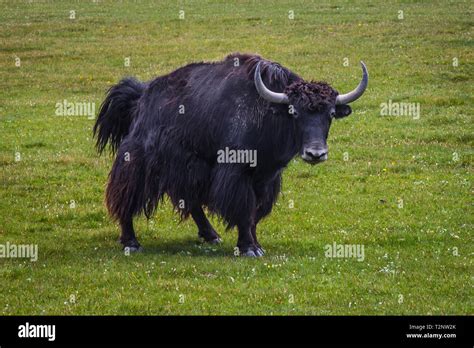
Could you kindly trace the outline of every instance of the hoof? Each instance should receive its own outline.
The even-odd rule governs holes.
[[[248,250],[244,252],[241,252],[240,255],[242,257],[258,257],[256,253],[252,250]]]
[[[252,247],[243,251],[240,251],[240,256],[245,257],[260,257],[264,255],[264,253],[262,249],[258,247]]]
[[[205,243],[209,244],[214,245],[222,243],[222,239],[219,237],[217,237],[213,239],[208,240],[203,237],[199,236],[199,240],[201,243]]]
[[[205,241],[210,244],[218,244],[222,243],[222,239],[219,237],[216,238],[212,240],[208,241]]]
[[[264,249],[260,248],[262,247],[257,247],[256,251],[258,255],[259,256],[263,256],[265,253]]]
[[[130,253],[138,253],[143,251],[143,248],[139,245],[137,246],[124,246],[123,251],[126,252],[128,251]]]
[[[136,239],[131,241],[128,241],[124,243],[122,243],[122,250],[125,252],[132,253],[141,252],[143,249]]]
[[[219,244],[223,241],[222,240],[218,234],[213,230],[211,231],[201,232],[198,232],[198,237],[201,242],[211,244]]]

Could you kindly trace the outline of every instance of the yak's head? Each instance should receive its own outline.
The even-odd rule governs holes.
[[[351,114],[351,109],[348,104],[358,99],[364,92],[368,83],[368,73],[365,64],[361,62],[363,73],[362,79],[358,86],[352,91],[346,94],[341,95],[335,90],[327,84],[322,82],[306,82],[302,80],[293,83],[286,87],[283,93],[274,92],[268,89],[264,84],[261,77],[260,68],[260,62],[256,67],[254,76],[256,89],[263,98],[273,103],[288,104],[290,116],[296,118],[301,133],[302,145],[300,152],[301,157],[307,162],[313,164],[322,162],[327,160],[328,154],[327,138],[332,120],[345,117]]]

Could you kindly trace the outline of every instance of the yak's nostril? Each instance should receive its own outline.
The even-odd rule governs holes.
[[[327,155],[327,151],[323,150],[313,150],[309,149],[311,150],[305,150],[305,153],[306,155],[315,159],[319,159]]]

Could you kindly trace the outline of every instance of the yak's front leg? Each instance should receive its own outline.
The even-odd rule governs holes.
[[[205,215],[205,214],[201,206],[196,208],[192,209],[191,214],[193,219],[198,227],[198,237],[201,238],[206,242],[212,244],[217,244],[222,241],[218,233],[214,229]]]
[[[257,209],[256,208],[256,198],[252,183],[251,178],[245,174],[242,166],[232,165],[224,165],[218,167],[213,175],[213,181],[210,199],[212,209],[224,217],[229,227],[238,227],[238,241],[237,245],[240,256],[257,257],[262,255],[256,244],[252,235],[252,227],[255,221]]]
[[[252,225],[247,223],[239,224],[238,229],[238,241],[237,246],[239,249],[240,256],[254,257],[263,256],[254,242],[251,229],[252,229]]]
[[[259,183],[256,185],[254,185],[254,190],[256,194],[257,202],[257,206],[254,223],[251,228],[251,231],[254,242],[257,247],[262,255],[266,252],[264,250],[258,241],[257,236],[257,226],[261,219],[268,215],[272,211],[273,205],[277,198],[281,188],[281,175],[279,172],[270,182],[264,183]]]
[[[237,245],[239,249],[241,256],[254,257],[258,257],[263,256],[263,252],[258,243],[254,237],[255,227],[255,210],[251,216],[249,220],[238,224],[238,241]]]
[[[253,188],[249,185],[247,181],[242,181],[238,184],[240,188],[239,192],[247,199],[235,200],[233,202],[233,211],[238,212],[234,216],[238,230],[238,241],[237,246],[241,256],[252,257],[258,257],[263,256],[263,252],[258,245],[253,233],[256,224],[257,212],[255,194]]]
[[[254,242],[258,249],[261,254],[264,255],[265,253],[264,249],[263,249],[258,241],[257,236],[257,225],[260,221],[260,220],[271,212],[272,208],[272,202],[270,201],[271,202],[266,202],[266,204],[262,204],[257,208],[255,222],[252,224],[251,231]]]
[[[258,249],[258,250],[262,256],[265,252],[258,241],[256,233],[256,229],[258,221],[254,223],[251,228],[252,238],[253,236],[254,243]]]
[[[137,239],[136,238],[133,226],[133,218],[129,217],[120,221],[121,228],[121,232],[120,241],[124,249],[125,250],[131,252],[141,251],[142,249]]]

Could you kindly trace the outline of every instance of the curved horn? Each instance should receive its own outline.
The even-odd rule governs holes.
[[[260,67],[261,61],[257,65],[255,71],[254,80],[256,89],[261,97],[270,102],[277,103],[282,103],[287,104],[289,103],[288,96],[284,93],[277,93],[270,90],[265,86],[262,80],[260,71]]]
[[[361,66],[363,71],[363,74],[362,79],[358,86],[352,91],[346,94],[338,95],[336,101],[336,105],[347,104],[348,104],[358,99],[365,91],[367,87],[368,83],[368,72],[366,66],[363,61],[360,61]]]

